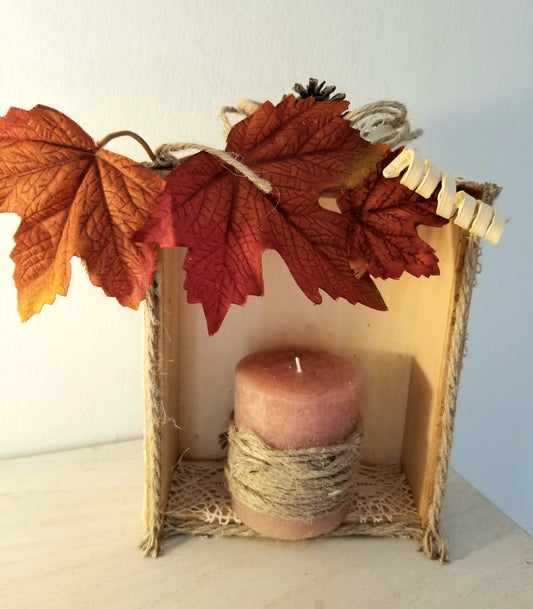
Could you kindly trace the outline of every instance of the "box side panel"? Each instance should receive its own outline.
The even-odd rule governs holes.
[[[173,366],[176,355],[174,351],[176,343],[171,337],[175,339],[177,335],[173,326],[178,315],[169,313],[175,309],[175,299],[172,281],[163,282],[163,276],[168,275],[168,267],[174,268],[175,250],[158,251],[157,269],[143,305],[144,311],[144,370],[145,416],[144,439],[146,479],[145,485],[144,516],[146,535],[140,546],[146,554],[157,556],[163,530],[164,520],[174,468],[177,461],[178,445],[175,403],[171,396],[176,393],[176,383],[177,375]]]
[[[437,528],[451,451],[456,403],[466,340],[468,316],[473,288],[477,271],[480,251],[479,239],[465,234],[461,238],[459,248],[457,278],[453,311],[450,323],[449,334],[439,396],[438,409],[435,415],[434,432],[430,449],[421,513],[423,525],[428,527],[428,532],[430,537],[436,533],[436,538],[429,544],[433,547],[438,535]]]
[[[174,468],[178,462],[180,455],[179,430],[178,418],[179,366],[178,298],[180,287],[178,274],[176,270],[179,255],[177,248],[164,248],[159,255],[159,265],[161,276],[160,325],[159,331],[160,341],[160,378],[162,405],[160,416],[161,440],[161,492],[162,510],[165,510]]]
[[[427,504],[428,480],[432,466],[431,456],[439,426],[438,415],[441,398],[441,385],[446,363],[446,355],[453,312],[457,278],[457,265],[459,249],[460,231],[453,224],[441,229],[424,228],[420,232],[424,239],[438,252],[440,276],[432,283],[421,280],[415,336],[404,437],[402,461],[417,505],[422,514]]]
[[[480,239],[451,225],[450,240],[448,244],[434,244],[439,254],[444,253],[441,270],[448,286],[448,312],[446,316],[444,300],[441,304],[442,316],[438,328],[438,339],[443,337],[442,320],[447,319],[444,329],[444,342],[437,341],[435,351],[424,347],[424,339],[430,325],[431,298],[425,301],[421,297],[420,337],[417,341],[416,359],[419,365],[414,365],[413,369],[404,448],[404,463],[426,532],[424,539],[424,551],[427,555],[445,557],[445,549],[437,529],[451,449],[456,402],[465,344],[469,309],[480,253]],[[458,188],[491,205],[502,189],[493,183],[480,184],[465,181],[458,184]],[[445,238],[446,231],[438,232],[436,239]],[[434,361],[435,353],[440,353],[441,362]],[[426,409],[420,397],[426,392]],[[436,335],[428,334],[433,341]]]

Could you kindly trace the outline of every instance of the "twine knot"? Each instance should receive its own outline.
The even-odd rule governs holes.
[[[352,127],[360,131],[362,137],[373,144],[386,144],[393,148],[403,145],[419,137],[424,132],[420,129],[411,130],[410,124],[407,118],[407,110],[405,105],[397,101],[378,101],[367,104],[345,114],[344,118],[350,121]]]

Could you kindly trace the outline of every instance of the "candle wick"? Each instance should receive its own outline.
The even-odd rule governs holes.
[[[302,373],[302,367],[301,369],[300,359],[299,357],[295,357],[296,367],[298,373]]]

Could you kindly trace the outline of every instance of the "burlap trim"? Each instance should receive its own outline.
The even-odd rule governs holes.
[[[143,376],[145,400],[145,418],[144,441],[146,477],[144,507],[144,516],[146,535],[139,546],[145,554],[156,558],[160,551],[160,541],[162,536],[164,519],[162,504],[162,479],[161,475],[162,467],[161,455],[162,435],[162,417],[163,409],[160,378],[160,355],[161,351],[160,318],[161,314],[160,305],[160,288],[159,275],[157,272],[149,289],[144,304],[144,372]]]
[[[473,288],[476,282],[476,276],[480,269],[479,262],[481,251],[480,238],[464,232],[461,238],[460,250],[456,272],[460,278],[454,297],[454,308],[447,352],[446,372],[443,382],[443,397],[440,409],[439,423],[440,433],[437,446],[435,476],[433,483],[433,491],[423,531],[421,550],[429,559],[437,559],[441,562],[448,561],[448,554],[445,543],[438,526],[440,518],[452,445],[455,413],[460,376],[466,346],[468,318]],[[482,188],[480,199],[491,206],[501,190],[500,186],[490,183],[485,183]],[[470,182],[463,182],[460,187],[465,190],[479,191],[481,185]]]

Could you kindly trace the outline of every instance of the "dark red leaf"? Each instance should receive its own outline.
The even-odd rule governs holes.
[[[345,189],[361,183],[388,151],[386,146],[374,146],[363,140],[340,115],[347,108],[347,102],[328,101],[317,103],[311,97],[297,103],[293,96],[289,96],[276,106],[268,102],[232,129],[228,137],[227,149],[259,176],[273,184],[273,192],[265,195],[233,168],[207,153],[200,153],[188,158],[174,169],[167,179],[166,188],[145,226],[135,234],[135,238],[168,246],[188,246],[184,267],[187,272],[185,284],[189,302],[202,302],[211,335],[219,328],[231,304],[245,304],[248,295],[263,295],[261,256],[266,249],[275,249],[283,257],[298,285],[313,302],[321,303],[321,289],[334,298],[342,297],[353,303],[359,302],[379,310],[386,307],[370,277],[356,278],[348,263],[346,245],[347,216],[321,208],[317,200],[324,191]]]
[[[400,178],[384,178],[381,171],[398,153],[393,153],[378,164],[376,170],[368,176],[361,187],[345,192],[337,200],[340,209],[350,223],[349,234],[349,256],[351,265],[359,277],[367,273],[375,277],[398,279],[405,271],[417,277],[435,275],[439,274],[438,260],[433,249],[418,236],[417,229],[420,224],[437,227],[445,225],[448,221],[435,214],[437,202],[435,196],[425,199],[400,183]]]

